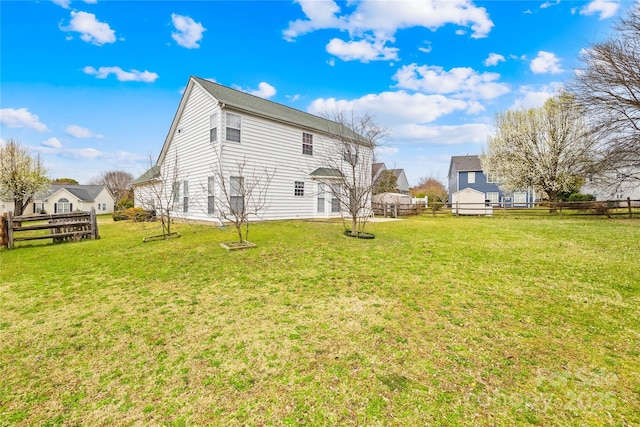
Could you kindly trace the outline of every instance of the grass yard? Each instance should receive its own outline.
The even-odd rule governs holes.
[[[376,240],[358,240],[342,236],[340,224],[295,221],[253,224],[248,239],[259,246],[245,251],[224,251],[218,243],[234,239],[234,230],[176,224],[182,238],[146,243],[141,238],[157,233],[160,225],[100,220],[100,240],[52,245],[43,241],[0,252],[0,425],[174,425],[393,425],[510,426],[517,425],[640,426],[640,221],[593,218],[480,218],[426,217],[368,225]]]

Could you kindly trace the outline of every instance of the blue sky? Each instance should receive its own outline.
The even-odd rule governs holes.
[[[411,185],[427,174],[445,180],[451,155],[480,154],[493,127],[495,113],[511,108],[537,107],[569,80],[578,66],[580,51],[611,34],[613,22],[633,3],[609,0],[532,2],[526,1],[319,1],[95,1],[1,1],[0,6],[0,139],[16,139],[34,153],[40,153],[52,178],[71,177],[85,184],[106,170],[125,170],[139,177],[158,156],[190,75],[206,78],[317,115],[337,108],[375,115],[376,121],[389,129],[389,136],[378,157],[390,168],[404,168]]]

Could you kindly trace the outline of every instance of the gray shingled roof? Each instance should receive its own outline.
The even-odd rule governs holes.
[[[342,173],[338,170],[337,169],[321,167],[322,168],[317,168],[317,169],[310,173],[310,176],[322,178],[338,178],[342,176]]]
[[[372,178],[374,178],[378,175],[379,171],[381,174],[381,170],[383,167],[386,171],[386,167],[384,163],[373,163],[372,166]]]
[[[451,161],[451,166],[454,166],[456,171],[482,171],[482,168],[480,158],[478,155],[468,155],[464,156],[452,156]]]
[[[148,182],[160,178],[160,168],[157,164],[148,170],[139,177],[133,181],[132,180],[132,185],[134,185]]]
[[[226,106],[242,110],[288,123],[315,130],[324,133],[330,133],[346,135],[345,131],[351,132],[351,130],[343,127],[339,133],[340,126],[334,121],[330,120],[308,113],[253,95],[212,82],[198,77],[193,76],[191,77],[221,103],[227,104]]]
[[[48,190],[35,197],[38,199],[44,199],[52,195],[63,188],[82,201],[94,201],[99,194],[106,187],[103,185],[77,185],[57,184],[53,184],[49,186]]]

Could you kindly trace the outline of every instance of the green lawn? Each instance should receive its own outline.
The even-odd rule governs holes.
[[[235,238],[233,229],[178,224],[182,238],[143,244],[142,238],[158,232],[160,225],[100,220],[100,240],[56,245],[40,242],[0,251],[0,425],[399,425],[620,425],[640,425],[640,221],[596,218],[476,218],[426,217],[369,225],[375,240],[357,240],[341,235],[341,224],[296,221],[253,224],[249,237],[259,248],[227,252],[218,243]]]

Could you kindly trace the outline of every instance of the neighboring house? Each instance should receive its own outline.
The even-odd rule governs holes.
[[[585,184],[580,188],[580,193],[594,195],[597,201],[625,200],[628,198],[632,200],[640,200],[640,166],[635,169],[629,168],[608,174],[587,177]],[[624,173],[626,176],[619,175]]]
[[[251,173],[267,168],[273,175],[266,194],[267,204],[257,219],[327,218],[341,215],[340,206],[333,197],[327,182],[333,180],[340,172],[330,165],[345,163],[335,140],[331,136],[332,131],[342,131],[346,129],[335,122],[304,112],[197,77],[190,77],[156,164],[133,182],[135,205],[147,208],[171,208],[175,215],[186,219],[221,222],[224,190],[219,181],[221,174],[225,179],[232,197],[242,197],[234,193],[234,186],[251,179]],[[371,146],[359,146],[357,151],[361,156],[365,179],[364,185],[369,185],[372,154]],[[173,204],[158,206],[160,193],[172,196]],[[239,163],[245,163],[243,176],[237,176]]]
[[[403,194],[409,194],[409,185],[404,169],[393,169],[389,170],[384,163],[374,163],[372,166],[372,182],[376,182],[380,177],[384,171],[390,171],[396,178],[396,192]]]
[[[448,175],[449,189],[448,187],[449,199],[452,202],[453,194],[466,188],[470,188],[484,193],[486,201],[493,205],[519,206],[526,207],[530,203],[535,202],[535,195],[533,191],[526,191],[504,192],[499,188],[499,183],[495,177],[487,176],[482,169],[480,157],[477,155],[467,155],[463,156],[452,156]]]
[[[50,186],[47,190],[41,194],[35,196],[33,202],[24,210],[24,215],[28,215],[44,213],[65,213],[75,211],[89,211],[93,207],[97,214],[112,213],[115,205],[114,198],[105,185],[69,185],[55,184]],[[0,212],[13,211],[14,206],[13,202],[4,202],[0,203]]]

